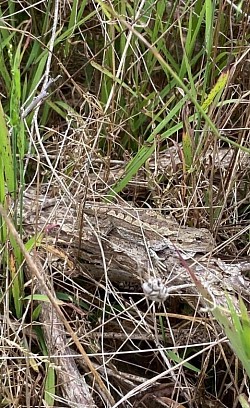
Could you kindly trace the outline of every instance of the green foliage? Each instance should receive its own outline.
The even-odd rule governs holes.
[[[227,300],[229,308],[229,315],[224,311],[217,307],[212,311],[212,312],[216,319],[222,326],[229,340],[231,346],[238,357],[247,373],[248,377],[250,377],[250,319],[246,307],[240,298],[239,304],[240,308],[239,313],[236,309],[228,295]]]
[[[239,401],[242,407],[243,408],[250,408],[250,405],[247,399],[247,396],[243,394],[242,393],[239,397]]]
[[[229,308],[229,310],[224,310],[217,306],[211,309],[212,313],[216,319],[220,324],[229,340],[230,345],[234,352],[241,362],[243,367],[247,374],[248,378],[250,377],[250,319],[246,307],[240,297],[239,301],[239,305],[240,309],[238,313],[229,296],[227,296],[227,300]],[[246,398],[243,394],[239,396],[239,402],[243,408],[249,408],[249,404]]]
[[[56,391],[56,381],[55,370],[53,366],[47,365],[47,369],[46,376],[44,394],[44,398],[49,407],[53,407],[54,405],[54,398]]]
[[[0,163],[1,169],[0,176],[1,180],[0,187],[1,202],[4,202],[5,192],[4,186],[7,185],[8,191],[13,196],[15,189],[15,184],[14,169],[13,160],[10,141],[9,133],[7,127],[5,118],[1,102],[0,103]]]
[[[56,375],[54,366],[48,362],[45,365],[46,369],[44,387],[44,399],[48,405],[49,406],[53,407],[54,405],[54,397],[56,394]],[[46,343],[43,332],[40,327],[36,327],[35,330],[37,337],[39,343],[43,354],[44,356],[48,356],[48,352]]]

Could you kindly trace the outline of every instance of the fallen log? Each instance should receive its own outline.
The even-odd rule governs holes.
[[[128,282],[132,290],[134,285],[142,285],[150,279],[160,279],[170,295],[174,288],[180,296],[187,295],[199,295],[196,288],[192,283],[190,276],[181,259],[190,267],[203,286],[208,290],[217,304],[226,306],[225,292],[229,293],[235,305],[238,305],[238,295],[243,296],[247,301],[250,291],[250,281],[244,276],[250,269],[250,260],[232,263],[224,262],[213,254],[216,250],[215,244],[209,230],[186,227],[182,227],[170,216],[163,217],[154,210],[140,209],[122,205],[106,204],[98,202],[74,203],[67,200],[47,199],[33,195],[26,196],[24,205],[25,211],[24,218],[26,231],[30,234],[43,230],[46,235],[44,248],[55,261],[61,261],[66,266],[65,273],[75,276],[84,275],[97,280],[108,278],[112,283],[118,283],[126,288]]]

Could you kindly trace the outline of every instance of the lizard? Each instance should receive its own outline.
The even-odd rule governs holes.
[[[83,209],[86,214],[94,215],[96,219],[104,223],[106,219],[109,230],[116,229],[124,239],[131,240],[134,235],[137,239],[137,243],[147,243],[154,251],[160,251],[168,246],[172,248],[177,247],[184,255],[187,251],[187,257],[191,257],[198,253],[207,253],[212,251],[215,245],[213,237],[209,230],[204,228],[184,227],[180,226],[173,216],[169,215],[164,216],[158,213],[154,210],[148,209],[126,208],[116,207],[111,204],[100,204],[87,206]]]
[[[96,206],[85,206],[84,212],[94,216],[98,227],[107,225],[107,229],[104,228],[104,234],[107,239],[110,232],[114,230],[123,243],[126,241],[133,244],[139,251],[139,246],[144,246],[150,259],[149,264],[149,270],[155,264],[163,270],[163,272],[167,272],[166,265],[160,261],[166,258],[160,258],[157,253],[162,253],[163,250],[168,251],[166,256],[173,253],[176,255],[176,250],[180,252],[183,259],[188,259],[192,258],[198,253],[206,253],[211,251],[214,246],[214,241],[210,232],[206,229],[200,229],[189,227],[180,227],[176,220],[171,215],[163,216],[152,210],[146,209],[139,210],[131,207],[127,209],[116,207],[111,204],[100,204]],[[154,271],[152,271],[154,276],[149,276],[142,284],[142,288],[147,298],[160,302],[166,300],[170,293],[176,290],[176,286],[165,286],[160,277],[155,275]],[[191,283],[185,283],[177,288],[182,289],[190,286]],[[178,262],[178,256],[175,256],[174,262]],[[123,249],[128,253],[128,248],[123,247]]]
[[[129,269],[127,276],[136,276],[141,281],[141,285],[145,295],[153,300],[160,302],[164,301],[175,288],[180,293],[189,286],[188,293],[198,294],[186,269],[180,259],[180,255],[192,269],[202,284],[219,304],[225,305],[224,289],[231,293],[236,291],[245,295],[248,294],[250,284],[248,280],[244,278],[241,272],[244,265],[233,264],[229,265],[217,258],[212,257],[212,252],[215,247],[215,241],[210,231],[204,228],[181,227],[172,215],[164,216],[151,209],[142,209],[118,207],[112,204],[94,203],[85,205],[84,213],[91,217],[97,231],[101,232],[109,250],[109,259],[112,260],[112,248],[115,253],[113,259],[121,259],[121,263],[117,264],[121,279]],[[151,255],[152,262],[152,252],[146,249],[153,249],[160,261],[150,265],[146,258]],[[113,263],[110,269],[113,271],[117,269]],[[124,267],[127,261],[130,269]],[[237,300],[235,296],[233,301],[237,306]]]

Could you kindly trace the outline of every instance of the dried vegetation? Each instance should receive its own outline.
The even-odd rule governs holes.
[[[183,227],[209,230],[216,243],[203,255],[208,269],[211,255],[223,263],[217,265],[221,285],[219,295],[228,288],[226,272],[233,265],[243,266],[236,274],[241,274],[245,288],[249,286],[249,161],[249,88],[249,27],[250,11],[248,0],[238,6],[232,1],[178,1],[106,2],[94,1],[45,2],[3,1],[0,6],[1,64],[0,84],[3,108],[9,133],[12,137],[12,152],[17,161],[16,180],[17,196],[6,196],[0,191],[1,200],[27,246],[23,249],[25,264],[17,255],[13,230],[10,240],[2,232],[1,375],[1,407],[70,407],[205,408],[240,407],[239,395],[248,395],[248,378],[217,322],[204,308],[197,291],[173,293],[162,306],[146,301],[141,286],[141,277],[132,282],[141,259],[141,270],[150,271],[154,261],[145,241],[142,246],[143,226],[140,235],[140,245],[134,243],[130,253],[126,245],[130,236],[120,238],[111,220],[88,216],[86,209],[112,197],[114,209],[152,209],[152,220],[158,214],[174,217],[181,233]],[[59,79],[46,90],[50,93],[21,120],[22,107],[29,105],[34,95],[39,96],[48,83],[48,76]],[[20,105],[15,107],[14,73],[20,72]],[[189,273],[177,278],[178,284],[191,283]],[[123,246],[116,253],[111,243],[118,237]],[[160,55],[177,75],[177,80],[162,62]],[[142,39],[155,46],[155,54]],[[235,284],[231,294],[237,300]],[[192,99],[199,100],[200,112]],[[247,304],[247,291],[241,291]],[[216,128],[211,129],[207,116]],[[12,118],[17,107],[18,117]],[[26,254],[32,247],[31,258]],[[23,267],[24,277],[18,276]],[[21,133],[23,146],[18,138]]]

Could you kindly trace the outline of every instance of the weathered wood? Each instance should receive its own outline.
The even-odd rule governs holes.
[[[239,294],[247,299],[249,295],[250,283],[248,279],[244,277],[244,273],[250,269],[250,261],[227,264],[212,254],[215,245],[211,235],[208,230],[185,227],[181,227],[172,217],[164,217],[152,210],[138,210],[131,207],[127,208],[121,205],[97,203],[74,204],[66,201],[45,200],[41,197],[30,196],[25,203],[25,211],[26,231],[32,233],[43,228],[46,233],[44,248],[57,261],[62,260],[69,268],[63,272],[76,276],[83,273],[91,278],[98,279],[109,277],[110,281],[126,285],[141,284],[151,277],[161,278],[167,286],[182,286],[188,283],[192,283],[189,273],[180,260],[180,253],[202,284],[212,295],[216,303],[226,306],[225,291],[230,294],[236,305]],[[179,295],[199,295],[194,285],[188,288],[178,290]]]

